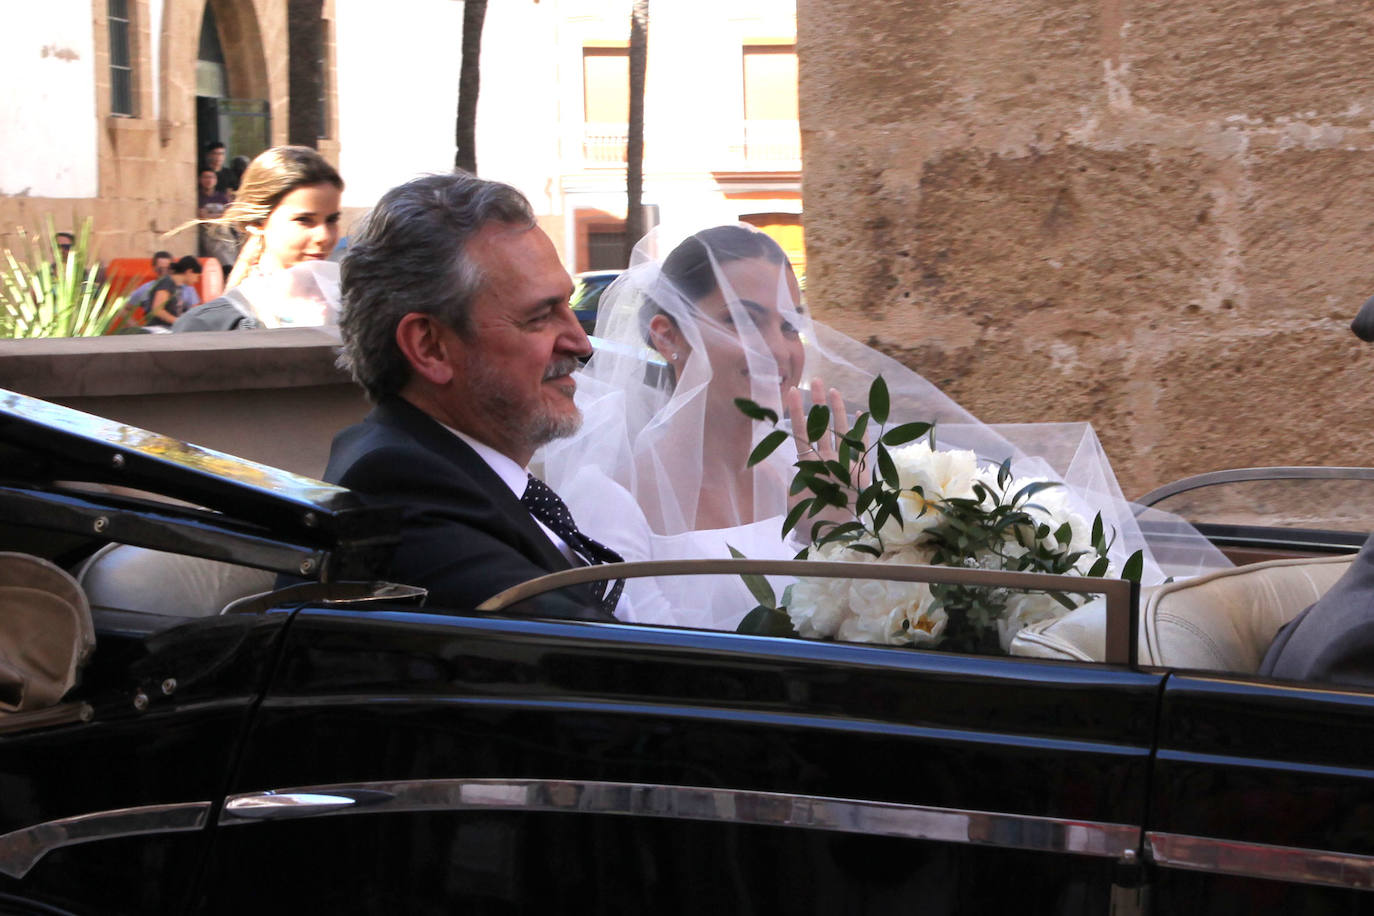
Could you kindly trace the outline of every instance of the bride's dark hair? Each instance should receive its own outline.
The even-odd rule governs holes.
[[[689,307],[719,289],[717,267],[734,261],[761,258],[775,264],[789,264],[787,256],[777,242],[764,232],[741,225],[722,225],[697,232],[680,242],[664,261],[661,269],[662,277],[679,294]],[[663,314],[676,325],[678,321],[671,311],[658,304],[651,295],[646,295],[639,317],[640,331],[645,341],[652,344],[649,325],[654,316]]]

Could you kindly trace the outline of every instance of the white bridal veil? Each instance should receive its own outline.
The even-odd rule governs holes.
[[[1171,552],[1168,564],[1153,555],[1092,428],[1086,423],[1026,424],[998,427],[983,424],[912,369],[811,319],[784,254],[768,236],[752,227],[733,224],[675,237],[660,228],[638,243],[630,267],[601,296],[597,321],[597,351],[578,377],[578,399],[585,421],[576,436],[549,444],[542,452],[542,475],[567,501],[580,526],[631,559],[725,557],[732,546],[753,557],[791,557],[800,545],[783,543],[780,532],[798,447],[789,439],[758,467],[746,469],[747,455],[771,427],[743,417],[733,400],[745,396],[785,417],[783,390],[819,379],[842,394],[850,421],[867,406],[870,384],[881,373],[892,395],[889,426],[910,421],[935,422],[936,447],[970,449],[988,463],[1012,459],[1016,476],[1061,480],[1074,507],[1088,520],[1097,512],[1118,535],[1110,554],[1118,571],[1131,552],[1146,547],[1145,584],[1230,564],[1192,528],[1179,520],[1165,521],[1169,544],[1186,546]],[[665,622],[732,628],[751,603],[724,613],[704,607],[716,600],[696,593],[667,600],[685,599],[699,610]],[[652,615],[635,611],[630,619],[652,619]]]

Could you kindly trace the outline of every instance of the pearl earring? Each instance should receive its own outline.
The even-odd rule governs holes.
[[[679,359],[679,355],[677,352],[673,352],[670,356],[671,360],[675,361]]]

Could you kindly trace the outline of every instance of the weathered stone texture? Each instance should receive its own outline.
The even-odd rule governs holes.
[[[1243,2],[1213,3],[1194,0],[1153,0],[1129,6],[1123,40],[1124,78],[1136,104],[1182,117],[1224,118],[1234,116],[1271,121],[1284,119],[1313,120],[1366,127],[1374,110],[1374,94],[1363,74],[1374,55],[1374,18],[1366,4],[1340,0],[1289,0],[1266,3]]]
[[[1160,416],[1170,419],[1152,444],[1161,467],[1186,467],[1197,472],[1221,468],[1283,464],[1374,465],[1374,438],[1370,437],[1368,418],[1374,415],[1374,352],[1335,322],[1307,329],[1255,334],[1228,340],[1198,339],[1183,342],[1153,366],[1152,380],[1158,391]]]
[[[803,122],[823,116],[828,127],[839,128],[946,117],[966,120],[964,126],[975,130],[977,118],[1040,108],[1055,112],[1087,105],[1100,90],[1099,35],[1095,2],[1071,0],[1049,6],[1040,0],[961,0],[932,3],[877,3],[843,0],[815,5],[815,17],[798,17]]]
[[[822,319],[910,364],[989,421],[1091,420],[1131,494],[1191,473],[1244,464],[1374,463],[1367,421],[1374,408],[1374,349],[1350,336],[1347,322],[1374,286],[1374,73],[1365,65],[1374,47],[1370,12],[1331,0],[1280,0],[1260,5],[1033,0],[975,8],[959,0],[923,3],[799,0],[809,299]],[[1014,91],[1030,68],[1036,89]],[[902,42],[915,66],[899,66]]]
[[[1327,319],[1351,319],[1356,308],[1374,289],[1374,157],[1364,151],[1287,149],[1264,151],[1249,155],[1249,192],[1241,213],[1240,235],[1248,300],[1246,319],[1253,324],[1281,327],[1287,322]]]

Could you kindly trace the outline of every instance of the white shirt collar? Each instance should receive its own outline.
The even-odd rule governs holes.
[[[458,430],[445,426],[444,427],[471,447],[478,455],[507,485],[517,498],[523,497],[528,481],[528,472],[513,459],[491,447]]]

